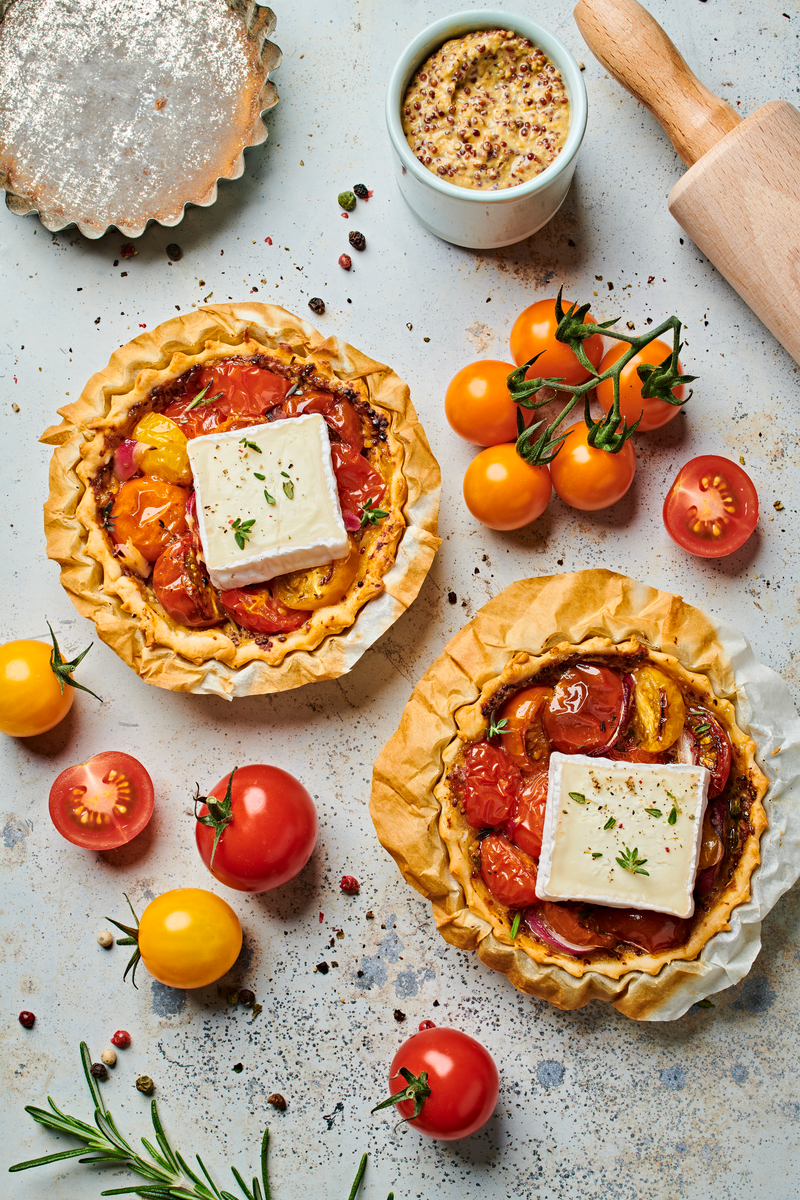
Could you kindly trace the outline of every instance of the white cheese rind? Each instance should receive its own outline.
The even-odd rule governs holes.
[[[563,755],[556,752],[551,755],[546,811],[536,893],[541,899],[586,901],[612,907],[646,909],[685,918],[694,914],[693,890],[701,846],[703,818],[707,803],[710,773],[705,767],[682,764],[640,764],[579,755]],[[642,873],[633,873],[616,862],[627,851],[637,850]],[[661,813],[657,818],[646,811],[648,807]],[[584,803],[570,797],[571,792],[584,798]],[[674,806],[675,824],[668,823]]]
[[[311,414],[189,440],[187,447],[195,482],[198,523],[204,557],[212,585],[222,590],[263,582],[289,571],[321,565],[347,556],[351,548],[342,518],[326,423],[320,414]],[[238,546],[231,522],[253,522],[243,548]],[[294,495],[289,499],[284,490],[288,475]],[[272,506],[265,498],[265,488],[277,502]],[[256,452],[245,441],[260,447]]]

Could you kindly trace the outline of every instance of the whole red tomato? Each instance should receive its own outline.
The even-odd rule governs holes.
[[[236,768],[213,788],[207,797],[196,797],[196,841],[199,852],[209,870],[224,885],[241,891],[260,892],[272,890],[294,878],[306,865],[316,844],[318,826],[316,809],[309,793],[292,775],[278,767],[260,764]]]
[[[67,768],[54,780],[49,797],[49,810],[51,818],[59,833],[74,845],[100,851],[120,847],[131,840],[144,829],[153,813],[154,791],[150,775],[138,760],[123,752],[103,752],[80,764]]]
[[[394,1094],[374,1109],[388,1107],[394,1103],[400,1116],[423,1135],[443,1140],[452,1140],[468,1136],[482,1127],[494,1111],[499,1093],[499,1076],[493,1058],[481,1043],[459,1030],[432,1026],[421,1030],[404,1043],[394,1057],[390,1068],[389,1085]],[[421,1079],[422,1072],[427,1074],[427,1083]]]

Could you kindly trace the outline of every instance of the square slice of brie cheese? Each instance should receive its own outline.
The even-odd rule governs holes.
[[[350,547],[340,507],[326,424],[321,414],[311,414],[189,440],[187,448],[195,482],[198,524],[205,562],[212,585],[222,590],[263,582],[289,571],[321,565],[347,556]],[[244,527],[239,546],[235,533]]]
[[[548,792],[536,894],[545,900],[579,900],[617,908],[628,907],[657,911],[684,918],[694,914],[693,890],[701,846],[703,818],[707,802],[710,773],[705,767],[685,764],[642,764],[554,752],[550,760]]]

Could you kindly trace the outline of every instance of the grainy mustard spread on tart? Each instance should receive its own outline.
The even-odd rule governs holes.
[[[62,581],[80,611],[95,620],[100,635],[148,681],[171,689],[243,694],[272,691],[341,674],[414,598],[435,552],[439,473],[404,384],[391,370],[280,308],[255,303],[212,306],[173,320],[121,348],[41,440],[55,446],[45,516],[49,555],[62,563]]]
[[[713,936],[726,928],[734,907],[747,899],[767,819],[761,802],[768,783],[755,761],[755,744],[736,722],[732,670],[709,620],[681,600],[602,570],[512,584],[458,635],[418,685],[397,732],[376,762],[371,810],[380,839],[397,860],[407,879],[430,899],[442,936],[508,975],[514,985],[569,1009],[603,997],[631,1016],[642,1017],[696,972],[696,960]],[[544,899],[538,876],[558,851],[553,814],[545,811],[553,802],[565,827],[575,813],[581,836],[592,829],[571,859],[576,897],[586,895],[584,880],[615,881],[610,900]],[[682,852],[689,867],[687,917],[646,896]],[[575,757],[588,783],[579,790],[553,790],[553,765]],[[690,811],[679,764],[693,764],[702,785],[697,811]],[[623,794],[610,803],[599,787],[619,766]]]

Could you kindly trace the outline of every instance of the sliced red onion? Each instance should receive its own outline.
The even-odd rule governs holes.
[[[115,452],[113,469],[115,477],[121,481],[125,481],[129,479],[140,469],[140,465],[143,455],[150,447],[135,440],[125,439],[120,445]]]
[[[348,511],[343,514],[343,518],[345,529],[349,532],[354,532],[361,528],[361,523],[358,517],[353,513]]]
[[[704,895],[713,889],[717,872],[718,863],[704,869],[697,874],[695,882],[695,890]]]
[[[522,917],[523,921],[534,935],[558,951],[579,957],[584,956],[593,949],[600,948],[581,946],[569,942],[555,934],[537,906],[533,906],[524,910]]]
[[[619,741],[628,727],[632,714],[635,685],[634,677],[627,673],[622,676],[622,685],[623,689],[622,706],[619,719],[609,741],[602,747],[582,751],[586,755],[592,757],[601,757]]]
[[[699,753],[696,739],[693,732],[685,724],[676,744],[677,758],[677,762],[695,765],[699,764]]]
[[[709,801],[708,807],[710,819],[713,828],[722,841],[723,837],[724,823],[724,816],[728,807],[727,802],[719,798],[715,798]]]

